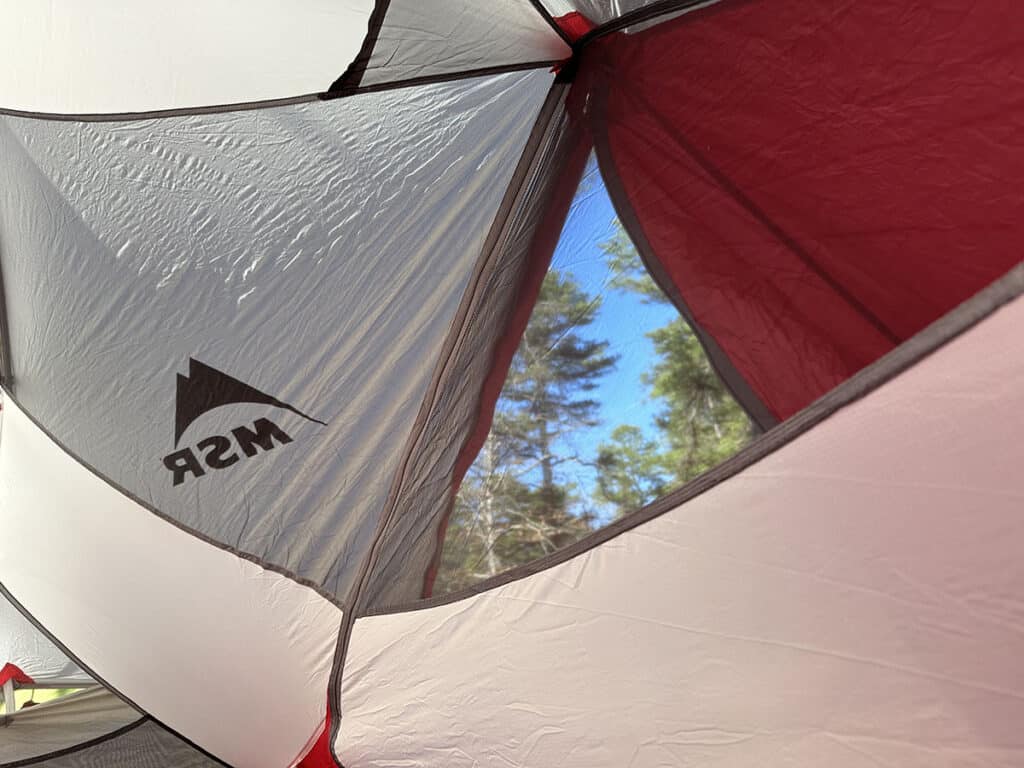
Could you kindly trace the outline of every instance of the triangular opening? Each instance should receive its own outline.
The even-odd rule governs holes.
[[[729,458],[760,432],[717,374],[694,331],[653,280],[616,214],[595,160],[589,160],[541,290],[498,399],[487,439],[460,485],[448,526],[434,594],[445,594],[541,558],[646,505]]]

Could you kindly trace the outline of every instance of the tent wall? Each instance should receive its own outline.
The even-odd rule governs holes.
[[[633,34],[611,34],[587,49],[577,85],[584,90],[602,168],[627,229],[650,262],[657,262],[699,326],[715,341],[774,417],[785,419],[1000,276],[1020,260],[1017,244],[1024,236],[1020,127],[1024,110],[1015,93],[1024,58],[1024,39],[1015,4],[943,2],[913,5],[891,0],[847,4],[757,1],[715,4]]]
[[[149,513],[66,454],[8,398],[4,404],[0,465],[0,529],[14,541],[46,541],[46,563],[23,548],[0,548],[0,569],[5,587],[52,633],[109,686],[164,723],[230,763],[255,768],[289,766],[305,750],[324,720],[324,696],[342,615],[337,607],[309,588],[206,543]]]
[[[1020,597],[1024,584],[1019,544],[1024,528],[1019,512],[1024,491],[1015,448],[1024,425],[1024,357],[1004,353],[1018,347],[1024,300],[1017,299],[924,360],[747,469],[680,506],[566,561],[477,595],[427,608],[356,619],[342,695],[344,717],[336,751],[347,768],[424,761],[453,766],[715,765],[930,766],[937,763],[1016,767],[1024,757],[1021,652]]]
[[[70,123],[18,118],[0,118],[0,161],[12,182],[0,189],[0,223],[15,397],[68,451],[152,510],[216,543],[314,585],[343,601],[358,571],[443,345],[552,76],[534,71],[268,110],[111,123]],[[212,408],[218,386],[250,387],[294,409],[243,402]],[[233,436],[240,427],[252,431],[265,418],[284,433],[248,450]],[[189,396],[198,416],[178,440],[175,426]],[[211,368],[196,380],[190,358]]]
[[[372,0],[297,0],[285,4],[274,0],[252,0],[241,7],[231,0],[186,0],[173,4],[119,0],[97,0],[87,3],[65,0],[43,3],[1,0],[0,9],[0,108],[62,113],[119,113],[194,107],[290,97],[323,92],[358,54],[374,4]]]

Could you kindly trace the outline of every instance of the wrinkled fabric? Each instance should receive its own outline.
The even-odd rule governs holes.
[[[0,226],[14,393],[25,409],[71,453],[155,511],[222,545],[284,570],[344,601],[365,555],[452,321],[552,76],[548,72],[520,73],[259,111],[110,123],[70,123],[0,117],[0,164],[10,182],[0,189]]]
[[[531,313],[584,164],[588,147],[580,143],[578,128],[570,125],[564,110],[564,89],[561,89],[551,118],[546,123],[530,170],[515,193],[515,203],[495,234],[494,247],[463,327],[415,447],[394,504],[394,515],[381,537],[378,556],[370,573],[359,610],[373,610],[410,602],[432,593],[454,494],[487,435],[496,402],[516,348]]]
[[[717,343],[774,416],[785,419],[958,304],[1020,262],[1024,163],[1024,106],[1017,97],[1019,70],[1024,68],[1024,34],[1013,2],[907,4],[896,0],[816,3],[755,1],[717,4],[635,34],[606,37],[587,52],[578,80],[594,129],[603,174],[619,186],[617,204],[633,239],[664,267],[700,327]]]
[[[437,0],[427,3],[416,0],[392,0],[374,39],[372,51],[367,59],[355,61],[344,85],[372,86],[421,78],[444,78],[463,72],[499,67],[513,67],[568,59],[572,52],[556,31],[528,0]]]
[[[1024,667],[1024,561],[1022,557],[1024,477],[1018,469],[1024,417],[1024,358],[1019,353],[1024,299],[1018,298],[920,362],[751,466],[684,504],[548,569],[450,604],[356,619],[346,665],[337,753],[347,768],[420,764],[467,768],[484,765],[659,768],[691,765],[742,768],[805,766],[933,768],[937,764],[1015,768],[1024,762]]]

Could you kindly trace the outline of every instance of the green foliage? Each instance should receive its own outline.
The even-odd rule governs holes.
[[[655,441],[646,439],[641,429],[633,425],[619,425],[611,434],[611,442],[602,444],[599,448],[597,462],[597,494],[600,500],[613,505],[620,515],[639,508],[668,491],[672,474],[666,456]]]
[[[655,422],[662,438],[660,443],[644,439],[642,431],[634,426],[618,427],[599,451],[598,493],[622,515],[640,508],[659,496],[707,471],[742,448],[755,433],[752,423],[715,373],[696,335],[684,319],[680,317],[647,334],[654,346],[656,356],[652,367],[642,378],[651,395],[663,404]],[[613,237],[602,245],[614,274],[611,286],[639,295],[644,302],[665,303],[669,302],[644,267],[638,253],[619,223]]]
[[[601,376],[614,367],[615,358],[607,353],[607,343],[585,339],[579,331],[593,322],[600,308],[600,297],[589,297],[570,276],[551,270],[543,282],[533,313],[513,361],[496,408],[493,424],[482,451],[462,483],[455,502],[435,591],[450,591],[562,548],[589,532],[593,517],[586,497],[580,495],[572,482],[560,475],[559,466],[571,458],[555,452],[553,445],[580,427],[596,425],[599,404],[590,395]]]
[[[485,446],[462,482],[451,516],[435,593],[450,592],[567,546],[592,530],[597,508],[612,509],[617,517],[635,511],[721,462],[741,448],[753,436],[755,428],[715,374],[696,335],[680,316],[648,334],[656,354],[640,383],[660,405],[655,421],[656,435],[648,435],[641,427],[625,424],[616,427],[591,461],[596,475],[596,488],[581,490],[561,468],[564,463],[586,464],[588,458],[571,455],[572,433],[599,424],[599,404],[591,395],[601,379],[617,362],[605,342],[588,339],[580,332],[595,321],[601,306],[601,296],[588,296],[571,276],[552,269],[547,276],[503,388]],[[649,275],[621,225],[602,247],[613,275],[609,287],[634,294],[646,303],[667,303],[667,299]]]
[[[754,428],[745,412],[735,401],[712,368],[696,336],[682,318],[650,333],[659,360],[644,378],[654,396],[665,403],[657,418],[657,425],[664,435],[670,447],[667,460],[674,473],[675,484],[682,484],[710,469],[742,448],[754,434]]]

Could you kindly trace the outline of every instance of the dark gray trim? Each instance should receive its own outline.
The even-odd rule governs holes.
[[[369,65],[388,11],[390,0],[376,0],[375,5],[368,22],[368,30],[359,52],[356,57],[349,65],[343,74],[336,79],[328,89],[327,93],[332,94],[349,89],[354,89],[358,87]]]
[[[427,76],[390,81],[329,92],[321,95],[323,101],[369,93],[426,85],[436,84],[537,69],[552,69],[564,62],[560,60],[542,60],[509,65],[501,65]]]
[[[649,242],[624,189],[608,140],[606,124],[603,120],[592,126],[596,155],[602,176],[617,215],[636,248],[645,266],[657,285],[678,310],[698,339],[712,368],[758,429],[763,432],[775,427],[779,421],[750,386],[715,339],[696,320],[680,292],[667,274]]]
[[[538,560],[450,594],[367,612],[366,616],[418,611],[456,602],[541,572],[587,552],[699,496],[785,446],[841,409],[861,399],[923,360],[1024,293],[1024,262],[996,281],[915,335],[898,347],[862,370],[777,427],[766,433],[731,458],[668,495],[563,549]]]
[[[0,763],[0,768],[20,768],[24,766],[35,765],[45,761],[65,756],[100,745],[132,731],[147,722],[151,721],[148,716],[143,716],[139,719],[109,733],[79,744],[34,757],[6,763]]]
[[[331,729],[329,740],[331,755],[340,766],[341,760],[334,750],[342,719],[342,678],[351,632],[385,535],[397,511],[397,504],[414,450],[421,437],[444,381],[450,374],[449,365],[459,340],[475,317],[473,310],[478,305],[480,289],[487,284],[486,277],[492,272],[499,250],[495,246],[509,218],[514,212],[520,191],[528,178],[538,157],[543,138],[564,99],[567,86],[555,84],[551,87],[535,121],[521,156],[497,211],[478,259],[435,365],[431,383],[423,398],[418,414],[406,442],[401,462],[394,476],[371,546],[361,567],[348,601],[353,610],[346,612],[336,648],[328,690],[331,707]]]
[[[562,61],[546,60],[460,71],[447,74],[399,80],[337,91],[306,94],[286,98],[262,100],[205,106],[118,113],[56,113],[19,110],[0,107],[0,116],[62,122],[128,122],[176,117],[249,111],[299,105],[350,97],[358,95],[425,85],[438,84],[501,74],[538,69],[551,69]]]
[[[315,102],[322,99],[323,94],[314,93],[285,98],[261,100],[195,107],[162,109],[132,112],[102,113],[60,113],[20,110],[0,107],[0,116],[67,122],[116,122],[145,120],[172,117],[247,111]]]
[[[254,554],[246,552],[212,538],[178,521],[108,478],[71,450],[55,436],[27,409],[7,389],[0,389],[0,394],[14,402],[32,423],[66,454],[81,466],[116,491],[151,513],[182,531],[216,548],[253,563],[269,571],[277,573],[302,586],[309,588],[345,612],[345,606],[338,598],[313,581],[298,575],[285,568],[269,562]]]
[[[228,768],[234,768],[227,763],[196,744],[158,719],[147,713],[135,702],[107,682],[88,666],[55,636],[38,621],[6,587],[1,581],[0,584],[0,595],[13,605],[34,628],[52,643],[66,656],[107,690],[125,703],[142,714],[144,720],[149,720],[162,728],[169,733],[216,762]]]

